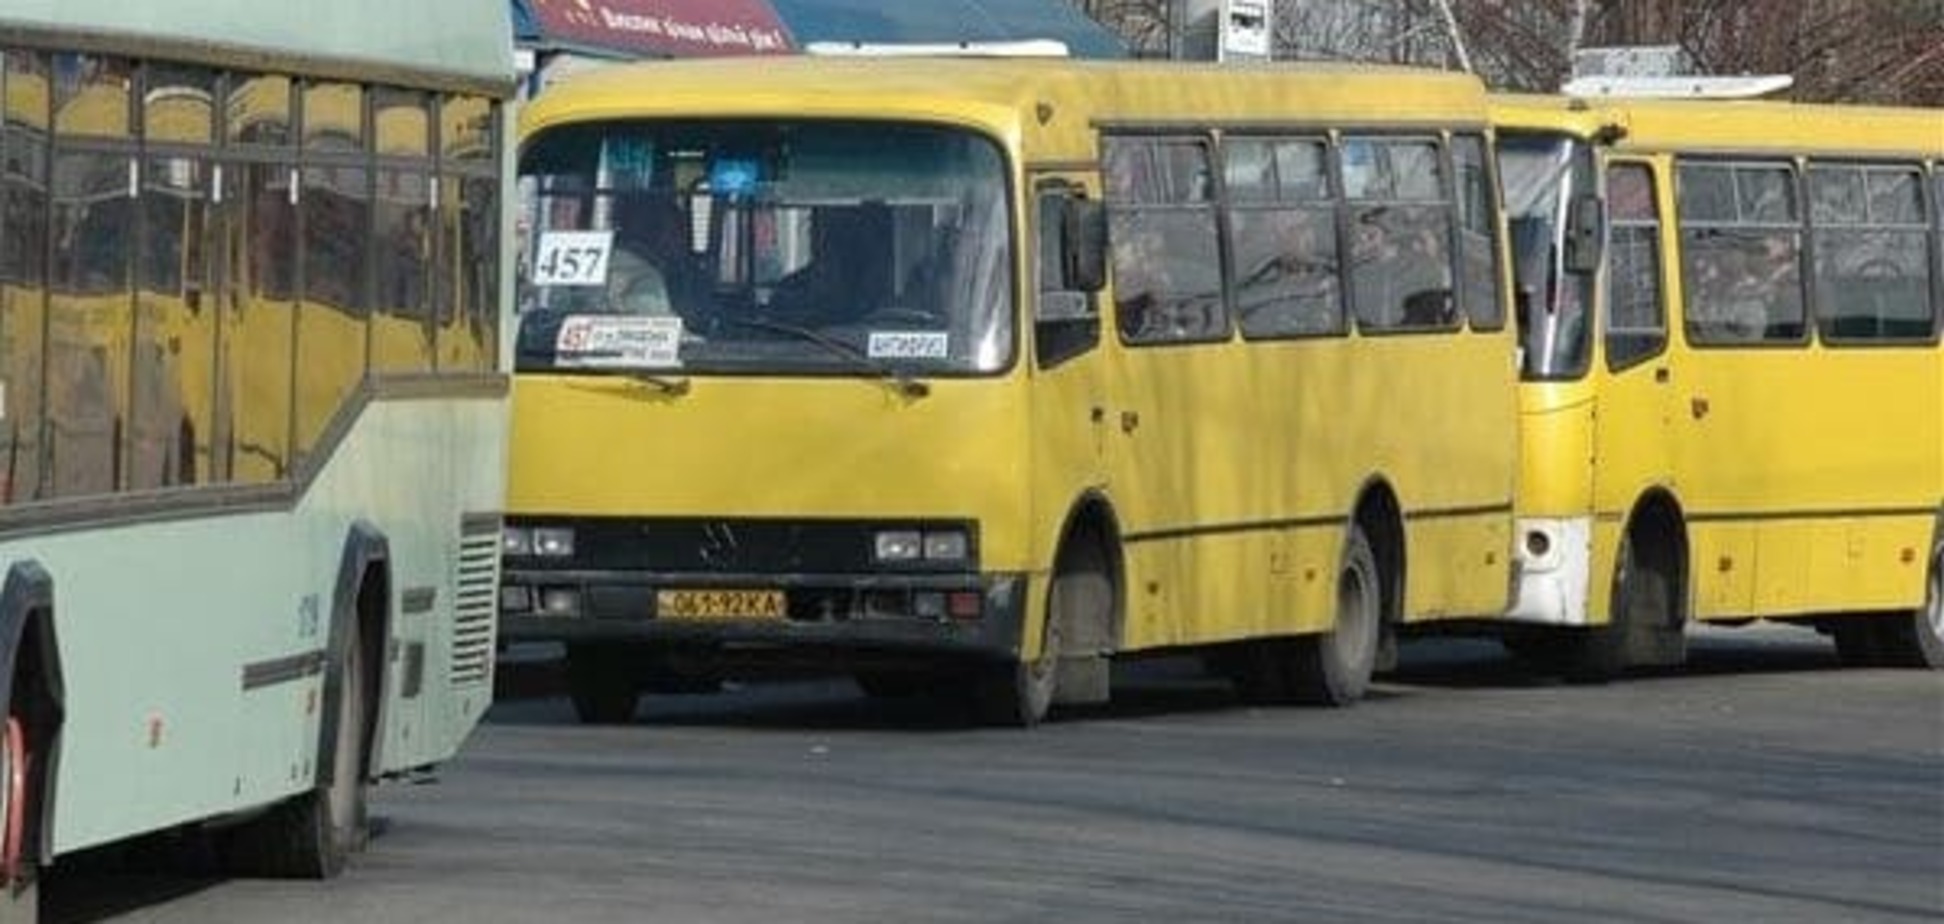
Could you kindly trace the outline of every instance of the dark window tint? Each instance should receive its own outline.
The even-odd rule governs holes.
[[[1354,139],[1346,139],[1340,147],[1346,195],[1350,198],[1351,283],[1352,301],[1360,328],[1371,331],[1450,329],[1459,324],[1454,288],[1454,262],[1452,252],[1452,208],[1444,198],[1441,162],[1435,142],[1406,139]]]

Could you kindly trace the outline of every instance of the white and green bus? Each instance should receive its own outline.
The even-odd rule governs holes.
[[[17,0],[0,8],[0,646],[0,873],[9,899],[0,915],[32,916],[37,873],[64,854],[158,830],[209,826],[247,872],[324,877],[336,872],[363,840],[365,785],[451,757],[491,701],[508,383],[502,353],[508,104],[515,82],[504,0],[336,0],[326,5],[209,0]]]

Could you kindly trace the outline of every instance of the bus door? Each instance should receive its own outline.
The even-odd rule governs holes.
[[[1082,173],[1050,171],[1035,174],[1029,179],[1028,232],[1033,288],[1031,347],[1033,369],[1031,467],[1036,510],[1066,511],[1083,492],[1103,486],[1110,421],[1105,366],[1101,353],[1102,317],[1099,278],[1104,258],[1098,177]],[[1040,560],[1050,561],[1055,549],[1043,548]],[[1040,530],[1047,543],[1057,542],[1059,536]]]
[[[1668,479],[1675,370],[1668,347],[1669,225],[1662,218],[1671,206],[1671,186],[1655,163],[1646,159],[1608,158],[1603,171],[1608,217],[1607,256],[1602,290],[1600,362],[1595,375],[1599,383],[1594,455],[1594,511],[1605,520],[1613,540],[1595,546],[1605,551],[1591,575],[1596,607],[1603,607],[1605,582],[1631,509],[1644,491]]]

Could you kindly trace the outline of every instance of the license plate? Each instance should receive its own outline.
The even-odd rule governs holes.
[[[658,618],[695,619],[781,619],[786,616],[785,595],[781,590],[693,590],[672,589],[658,591],[656,595],[656,614]]]

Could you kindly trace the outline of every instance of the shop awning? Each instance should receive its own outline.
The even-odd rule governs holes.
[[[793,48],[788,32],[768,0],[513,0],[516,41],[527,47],[576,51],[608,57],[684,57],[789,53]]]
[[[1063,43],[1075,57],[1124,57],[1125,47],[1113,33],[1091,20],[1065,0],[677,0],[513,0],[516,39],[525,47],[574,51],[607,57],[681,57],[788,53],[816,41],[882,44],[1016,41],[1049,38]]]

